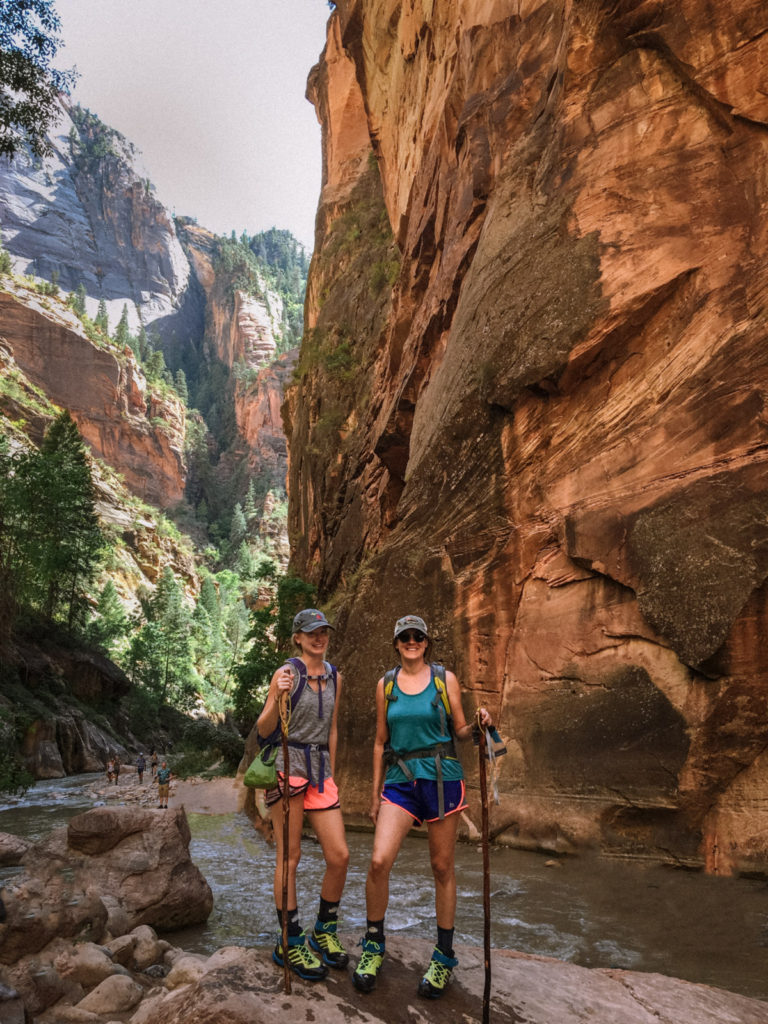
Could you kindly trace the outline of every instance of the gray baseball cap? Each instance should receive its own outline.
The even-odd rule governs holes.
[[[292,633],[296,633],[303,632],[308,633],[323,627],[333,629],[335,629],[326,619],[323,613],[319,610],[310,608],[301,611],[294,617]]]
[[[423,619],[414,615],[408,615],[401,618],[396,622],[394,630],[394,639],[396,640],[400,634],[408,630],[418,630],[422,632],[428,637],[429,633],[427,626]]]

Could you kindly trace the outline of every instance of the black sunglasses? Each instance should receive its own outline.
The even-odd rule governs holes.
[[[398,641],[407,642],[405,643],[412,642],[421,643],[427,639],[426,635],[420,631],[407,631],[398,635]]]

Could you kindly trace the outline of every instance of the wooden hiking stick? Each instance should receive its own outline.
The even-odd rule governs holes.
[[[291,983],[288,956],[288,878],[290,831],[289,826],[290,804],[290,768],[288,738],[291,708],[290,694],[287,690],[280,694],[279,703],[282,740],[283,768],[283,789],[282,796],[283,818],[282,881],[282,942],[284,977],[284,990],[286,995],[291,995]]]
[[[482,836],[483,876],[484,945],[485,979],[483,1001],[483,1024],[490,1024],[491,959],[490,876],[489,849],[489,815],[487,793],[486,762],[487,757],[485,729],[480,720],[480,712],[478,708],[477,717],[477,724],[480,732],[478,748],[479,754],[479,770],[481,805]]]

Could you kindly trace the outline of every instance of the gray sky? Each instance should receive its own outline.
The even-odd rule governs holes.
[[[177,214],[195,217],[201,225],[221,234],[261,231],[273,226],[287,228],[311,250],[321,174],[320,130],[313,107],[305,98],[306,77],[325,45],[325,27],[330,11],[324,0],[130,0],[54,0],[62,23],[63,44],[55,65],[66,69],[74,65],[81,74],[72,96],[141,150],[143,163],[161,201]]]

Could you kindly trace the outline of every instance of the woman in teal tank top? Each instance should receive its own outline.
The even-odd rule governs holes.
[[[393,643],[401,665],[377,681],[377,726],[373,757],[373,789],[370,816],[375,825],[373,851],[366,884],[367,927],[363,942],[363,953],[353,975],[353,983],[362,992],[373,991],[385,952],[384,923],[389,893],[389,877],[406,834],[414,824],[427,823],[430,857],[435,884],[437,943],[417,992],[428,999],[442,996],[457,960],[452,949],[456,903],[455,848],[459,814],[466,806],[462,767],[454,747],[454,739],[470,739],[473,729],[464,716],[459,685],[455,674],[428,663],[429,635],[424,619],[410,614],[396,622]],[[481,725],[491,727],[493,720],[485,708],[478,709]]]

